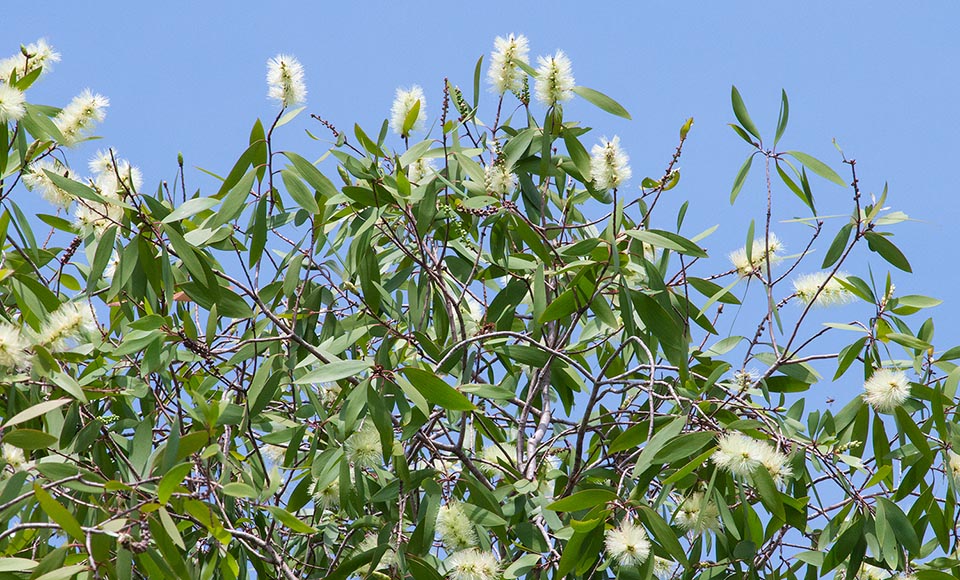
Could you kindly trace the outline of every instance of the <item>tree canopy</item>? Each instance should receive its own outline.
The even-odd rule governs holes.
[[[61,57],[41,40],[0,63],[0,440],[0,576],[12,578],[393,578],[473,580],[540,578],[812,579],[821,577],[949,579],[959,574],[956,498],[960,463],[956,397],[960,349],[935,346],[933,321],[921,315],[939,300],[897,293],[887,266],[904,276],[911,268],[890,230],[905,218],[886,193],[862,193],[855,161],[840,152],[831,164],[785,146],[790,107],[784,91],[774,134],[757,128],[738,89],[731,89],[733,142],[744,148],[747,160],[724,177],[733,204],[753,172],[763,171],[766,205],[742,209],[753,218],[741,249],[728,254],[704,231],[689,231],[687,214],[710,215],[712,200],[684,203],[667,215],[663,196],[682,196],[680,163],[694,120],[679,121],[677,142],[664,145],[664,164],[641,178],[618,140],[564,115],[564,103],[580,98],[617,117],[632,115],[606,93],[576,84],[572,62],[562,51],[531,60],[527,38],[509,34],[476,64],[472,85],[403,86],[381,127],[340,127],[306,105],[306,73],[295,57],[281,54],[267,62],[268,93],[278,108],[252,127],[234,166],[206,172],[217,187],[193,190],[181,157],[176,179],[150,186],[134,164],[105,147],[84,167],[71,150],[91,138],[110,101],[88,89],[62,107],[32,103],[29,91]],[[814,193],[850,200],[843,216],[820,215]],[[298,153],[284,148],[284,137],[299,127],[316,145]],[[826,385],[836,403],[824,407],[808,395]],[[805,242],[788,254],[785,232]]]

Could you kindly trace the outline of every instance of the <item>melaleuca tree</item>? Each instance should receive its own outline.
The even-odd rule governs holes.
[[[909,262],[891,240],[890,228],[906,216],[862,192],[854,160],[839,156],[842,172],[809,155],[780,147],[790,112],[785,93],[772,142],[755,127],[736,88],[732,94],[735,133],[748,143],[749,156],[735,176],[731,202],[761,165],[766,204],[741,210],[754,217],[742,248],[729,254],[705,232],[688,231],[685,215],[712,211],[708,200],[663,216],[662,195],[681,196],[679,164],[693,119],[681,125],[678,143],[663,145],[666,165],[637,180],[618,138],[605,139],[563,114],[566,102],[581,98],[616,116],[630,117],[617,101],[575,83],[571,62],[562,51],[531,62],[526,37],[498,38],[489,63],[478,62],[471,92],[445,81],[398,89],[389,120],[369,133],[357,125],[350,133],[305,107],[304,67],[284,54],[268,62],[269,94],[279,105],[266,124],[256,121],[234,167],[191,196],[181,159],[176,179],[152,188],[134,165],[106,147],[86,167],[71,149],[89,138],[110,103],[88,90],[62,108],[31,103],[28,92],[60,57],[43,41],[0,63],[0,383],[2,452],[0,570],[10,578],[388,578],[483,580],[498,578],[815,578],[832,573],[850,578],[951,578],[956,576],[957,508],[956,349],[935,348],[933,322],[912,317],[937,300],[897,293],[885,264],[909,273]],[[813,195],[822,189],[849,202],[844,218],[821,218]],[[284,149],[284,135],[299,123],[322,137],[300,154]],[[824,383],[839,400],[827,408],[804,397]],[[782,208],[796,196],[808,215],[783,224]],[[786,252],[786,232],[803,243]]]

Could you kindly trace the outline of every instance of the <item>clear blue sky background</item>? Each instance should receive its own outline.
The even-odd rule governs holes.
[[[791,100],[791,125],[781,145],[818,156],[847,177],[831,139],[836,138],[858,165],[864,192],[880,192],[885,181],[891,185],[889,204],[920,221],[897,227],[895,240],[910,257],[917,275],[894,274],[902,293],[923,291],[948,301],[936,310],[940,348],[960,343],[960,276],[953,253],[958,211],[957,176],[960,83],[958,79],[960,3],[849,2],[837,3],[723,2],[591,3],[567,2],[287,2],[128,2],[60,3],[42,9],[7,11],[0,54],[14,53],[19,45],[45,36],[63,55],[63,62],[29,94],[32,100],[61,106],[86,86],[111,98],[107,119],[97,132],[106,139],[82,149],[73,159],[81,168],[96,147],[111,146],[144,170],[148,189],[174,177],[177,151],[183,151],[187,165],[225,174],[243,148],[255,118],[272,119],[277,107],[266,98],[265,61],[280,52],[296,55],[306,67],[309,110],[348,130],[356,121],[373,134],[388,114],[395,87],[418,83],[426,89],[429,113],[438,114],[443,77],[469,88],[476,58],[490,53],[494,37],[515,31],[530,38],[532,57],[563,48],[572,59],[577,82],[615,96],[633,113],[633,122],[605,115],[579,99],[566,108],[568,118],[583,118],[602,135],[620,135],[632,161],[635,187],[644,175],[659,177],[676,143],[678,129],[688,115],[697,118],[681,163],[683,179],[673,199],[691,199],[688,235],[717,223],[722,227],[707,244],[719,256],[742,244],[750,218],[762,219],[763,182],[757,172],[734,209],[727,203],[732,180],[748,149],[731,130],[730,84],[738,85],[758,126],[772,136],[782,87]],[[305,138],[303,128],[326,134],[305,117],[283,129],[280,145],[316,159],[327,147]],[[849,192],[815,177],[813,183],[822,214],[849,213]],[[777,188],[781,219],[805,214],[786,189]],[[212,193],[214,182],[193,169],[187,173],[188,189]],[[776,226],[787,240],[802,240],[801,225]],[[830,240],[818,242],[818,263]],[[874,257],[869,262],[884,273],[888,268]],[[662,215],[662,228],[674,221],[670,213]],[[866,268],[849,268],[866,277]]]

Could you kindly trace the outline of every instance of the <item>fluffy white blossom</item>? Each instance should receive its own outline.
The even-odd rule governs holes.
[[[26,456],[23,450],[15,446],[4,443],[2,446],[2,457],[7,466],[14,471],[26,471],[33,467],[33,463],[28,461]]]
[[[18,121],[23,117],[26,111],[24,104],[25,100],[24,94],[16,88],[0,82],[0,123],[6,123],[10,121]]]
[[[109,201],[105,203],[99,203],[86,200],[79,200],[74,210],[74,225],[84,236],[92,234],[99,235],[112,225],[119,223],[123,216],[123,207],[110,202],[110,196],[103,196]]]
[[[15,70],[18,78],[22,78],[37,69],[41,69],[41,75],[52,69],[52,64],[60,61],[60,55],[44,39],[40,39],[28,45],[22,50],[16,54],[0,61],[0,81],[8,81]]]
[[[397,560],[396,550],[391,545],[383,554],[376,566],[376,570],[385,570],[396,564]],[[364,552],[375,549],[379,546],[379,539],[376,533],[368,533],[356,548],[356,553]],[[362,578],[368,574],[370,566],[365,565],[357,569],[357,572]]]
[[[705,498],[703,492],[694,492],[683,501],[675,517],[677,524],[684,530],[698,535],[706,531],[715,531],[720,529],[719,511],[716,503]]]
[[[903,405],[910,395],[910,387],[909,382],[904,372],[895,369],[881,368],[874,371],[870,378],[865,381],[863,399],[878,411],[885,412],[890,412]]]
[[[572,71],[572,63],[562,50],[558,50],[553,56],[543,57],[538,57],[538,64],[535,87],[536,98],[545,105],[554,106],[572,98],[575,81]]]
[[[517,180],[516,176],[508,170],[502,162],[495,162],[486,166],[484,175],[485,187],[488,193],[492,194],[503,195],[511,193],[516,186]]]
[[[283,108],[305,102],[307,93],[304,78],[304,69],[300,62],[293,56],[281,54],[268,60],[267,69],[268,97],[280,102]]]
[[[345,441],[344,447],[347,459],[359,467],[376,467],[382,465],[382,447],[379,433],[371,421],[366,421],[359,430],[354,433]]]
[[[818,306],[828,306],[849,303],[854,297],[852,293],[842,286],[838,278],[845,278],[846,274],[839,272],[827,280],[828,272],[816,272],[802,275],[792,281],[796,296],[805,304],[813,303]]]
[[[260,451],[263,457],[269,460],[274,466],[283,466],[284,461],[287,450],[287,448],[276,445],[268,444],[260,446]]]
[[[482,461],[477,463],[478,468],[489,477],[501,473],[504,469],[499,465],[504,464],[510,465],[511,461],[506,452],[499,446],[495,444],[490,444],[485,446],[481,454]],[[510,449],[505,443],[504,448]]]
[[[769,473],[775,484],[781,485],[787,482],[792,476],[792,469],[788,464],[789,459],[787,455],[779,451],[770,445],[761,443],[760,463]]]
[[[44,171],[49,171],[66,177],[70,172],[57,160],[40,160],[29,165],[29,171],[22,174],[22,178],[25,185],[30,191],[39,191],[42,197],[55,206],[65,209],[69,206],[73,199],[71,195],[55,184]]]
[[[436,531],[444,545],[451,551],[455,551],[475,546],[478,540],[474,526],[460,502],[451,502],[439,508],[436,520]]]
[[[106,114],[105,110],[109,105],[109,100],[102,95],[92,93],[89,89],[85,89],[60,111],[54,119],[54,123],[63,135],[65,145],[73,145],[77,143],[98,123],[103,121]]]
[[[23,337],[19,328],[9,323],[4,322],[0,324],[0,366],[10,369],[21,368],[25,368],[29,366],[29,359],[28,355],[25,351],[30,345]]]
[[[618,136],[614,136],[611,140],[602,139],[600,143],[591,147],[590,178],[599,190],[605,190],[618,187],[624,182],[631,178],[632,172],[628,164],[629,158],[620,145],[620,140]]]
[[[315,481],[312,490],[312,494],[316,501],[324,508],[338,507],[340,503],[340,491],[339,478],[334,478],[332,481],[322,486],[318,485],[320,481]]]
[[[947,464],[951,472],[956,480],[960,482],[960,455],[952,451],[947,451],[947,457],[948,461]]]
[[[408,166],[408,180],[414,183],[419,183],[425,179],[431,177],[436,170],[435,160],[431,158],[419,158]]]
[[[676,563],[668,559],[657,556],[654,556],[653,573],[657,578],[665,579],[672,576]]]
[[[474,549],[469,549],[454,553],[447,560],[446,564],[450,580],[494,580],[500,577],[499,563],[493,552]]]
[[[103,195],[120,199],[123,193],[139,190],[143,182],[142,174],[139,168],[133,166],[126,160],[119,157],[115,149],[100,150],[91,160],[88,165],[94,176],[94,184]]]
[[[86,303],[70,301],[62,304],[57,310],[53,312],[42,326],[39,335],[39,342],[52,350],[61,350],[65,347],[68,340],[79,340],[95,332],[97,328],[90,306]]]
[[[642,526],[637,525],[630,521],[625,519],[620,525],[605,532],[605,547],[608,555],[621,566],[638,566],[644,563],[649,556],[651,546],[646,533]]]
[[[741,248],[729,254],[729,258],[732,263],[740,275],[746,277],[751,275],[758,269],[766,270],[764,256],[767,251],[767,246],[769,243],[769,263],[774,264],[783,258],[778,254],[784,250],[784,244],[771,232],[768,239],[760,238],[754,239],[751,250],[751,256],[749,260],[747,258],[747,253],[745,248]]]
[[[515,35],[511,33],[506,37],[496,37],[494,44],[494,50],[491,56],[491,64],[488,73],[488,79],[494,91],[501,95],[508,91],[521,91],[523,86],[524,71],[516,66],[516,62],[528,63],[529,46],[527,38],[523,35]]]
[[[712,461],[720,468],[734,475],[742,477],[749,477],[760,464],[765,452],[763,443],[740,433],[734,432],[723,435],[718,442],[718,449],[711,457]]]
[[[399,135],[406,137],[409,135],[409,131],[418,131],[424,129],[427,117],[425,96],[421,87],[417,85],[413,85],[410,89],[406,89],[398,88],[391,109],[391,115],[390,126],[393,131]],[[404,124],[408,115],[411,111],[417,102],[419,102],[419,109],[416,119],[408,132],[404,132]]]

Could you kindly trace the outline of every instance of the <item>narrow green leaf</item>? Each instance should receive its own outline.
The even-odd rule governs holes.
[[[420,393],[428,401],[449,410],[470,411],[477,409],[466,396],[449,385],[432,373],[421,369],[406,367],[400,371]]]
[[[176,465],[166,472],[161,479],[157,487],[157,493],[159,504],[164,505],[167,503],[174,492],[180,485],[184,479],[191,471],[193,467],[191,463],[181,463]]]
[[[34,494],[43,510],[51,520],[60,526],[64,531],[75,539],[82,542],[85,540],[84,533],[80,524],[71,512],[52,497],[50,493],[43,489],[39,481],[33,483]]]
[[[865,236],[868,242],[868,247],[873,251],[877,253],[892,265],[906,272],[912,272],[912,268],[903,253],[891,242],[886,237],[874,232],[867,232]]]
[[[312,214],[318,214],[320,209],[313,194],[301,180],[300,177],[289,170],[286,169],[281,171],[281,177],[287,192],[300,207]]]
[[[618,499],[617,494],[612,491],[603,489],[589,489],[574,493],[569,496],[560,499],[546,506],[547,509],[557,512],[574,512],[592,508],[598,505],[604,504]]]
[[[580,86],[575,86],[572,91],[592,104],[609,113],[630,120],[631,116],[623,106],[608,96],[596,90]]]
[[[787,126],[789,115],[789,105],[786,92],[782,90],[781,104],[778,122],[775,135],[774,146],[778,143],[784,132]]]
[[[267,506],[267,508],[274,517],[282,524],[295,533],[316,533],[316,529],[308,525],[289,512],[279,507],[273,506]]]
[[[848,185],[836,172],[823,162],[805,153],[797,151],[790,151],[785,152],[796,159],[808,169],[820,176],[841,186],[846,186]]]
[[[34,405],[16,414],[3,424],[4,429],[30,420],[45,414],[52,410],[60,407],[71,402],[71,400],[65,398],[46,401]]]
[[[318,368],[309,372],[293,382],[296,384],[307,384],[327,382],[331,382],[355,376],[367,370],[373,366],[371,362],[364,360],[342,360],[323,364]]]
[[[744,184],[752,164],[753,154],[751,154],[745,161],[738,171],[731,191],[730,200],[731,206],[735,202]]]
[[[731,87],[731,97],[734,113],[742,127],[759,140],[762,140],[758,131],[748,113],[744,102],[737,88],[734,86]]]
[[[209,209],[220,203],[220,200],[212,197],[199,197],[188,200],[176,208],[161,221],[161,223],[173,223],[184,219]]]
[[[848,223],[841,227],[827,251],[821,266],[821,268],[828,268],[834,265],[841,256],[846,248],[854,224]]]

